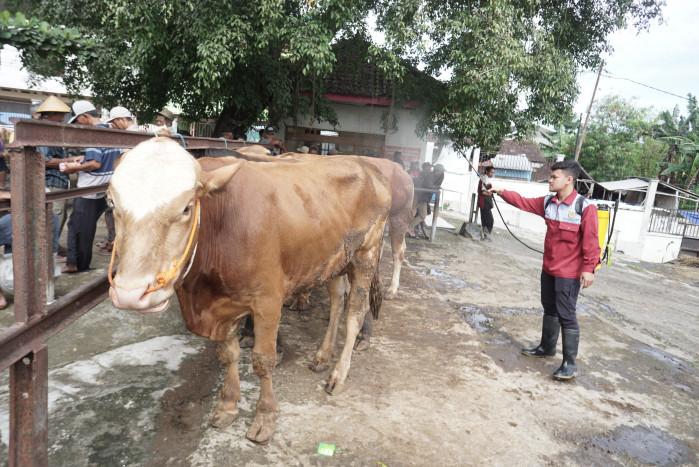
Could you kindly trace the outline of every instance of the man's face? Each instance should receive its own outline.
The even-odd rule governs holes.
[[[121,117],[113,119],[111,123],[114,128],[125,130],[129,127],[131,122],[127,120],[127,119],[123,117]]]
[[[42,120],[57,122],[63,122],[64,120],[64,113],[56,112],[49,112],[43,113],[43,112],[39,114],[40,116],[39,118]]]
[[[568,175],[562,170],[552,170],[549,180],[549,191],[558,193],[563,190],[568,185],[572,182],[572,176]]]
[[[89,125],[89,120],[87,116],[87,114],[80,114],[80,115],[76,117],[75,122],[76,122],[81,125]]]
[[[495,170],[493,169],[489,169],[485,171],[487,172],[486,173],[487,177],[492,178],[494,176]]]
[[[158,126],[168,126],[168,124],[166,118],[162,115],[157,115],[156,118],[156,122]]]
[[[234,136],[232,132],[225,131],[221,133],[221,136],[226,139],[234,139]]]

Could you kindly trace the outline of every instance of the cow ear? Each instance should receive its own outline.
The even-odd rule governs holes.
[[[200,177],[201,184],[198,190],[197,196],[199,197],[203,196],[224,186],[235,174],[242,166],[243,162],[242,160],[238,160],[233,163],[219,168],[209,172],[202,171]]]

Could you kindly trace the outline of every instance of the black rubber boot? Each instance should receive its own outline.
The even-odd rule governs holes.
[[[559,369],[553,374],[553,379],[561,381],[573,379],[577,374],[576,358],[578,351],[580,331],[571,329],[562,329],[562,344],[563,362]]]
[[[541,342],[538,347],[531,349],[522,349],[522,354],[533,357],[537,357],[540,358],[545,357],[547,358],[554,357],[556,353],[556,345],[558,340],[560,325],[558,318],[547,315],[543,315],[542,334]]]

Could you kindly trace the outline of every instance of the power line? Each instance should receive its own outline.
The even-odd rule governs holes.
[[[613,76],[608,70],[604,69],[607,74],[602,76],[613,79],[621,80],[625,80],[654,90],[660,92],[689,101],[689,98],[672,93],[652,86],[627,78],[623,77]]]

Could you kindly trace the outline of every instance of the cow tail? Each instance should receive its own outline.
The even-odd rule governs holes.
[[[377,270],[374,275],[371,282],[370,289],[370,308],[372,315],[375,320],[378,319],[379,313],[382,303],[383,299],[381,289],[381,283],[378,272],[378,266]]]

